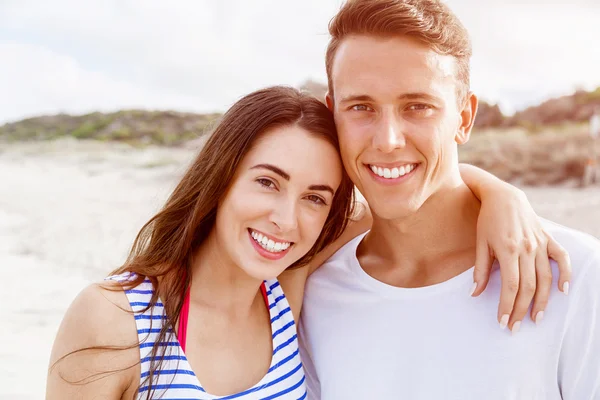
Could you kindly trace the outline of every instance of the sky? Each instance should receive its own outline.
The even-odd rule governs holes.
[[[279,84],[298,86],[308,79],[326,82],[324,55],[328,40],[327,24],[342,4],[342,0],[112,0],[90,2],[78,0],[0,0],[0,124],[32,116],[62,112],[77,114],[95,111],[112,111],[125,108],[164,109],[198,112],[224,111],[243,95],[262,87]],[[504,112],[510,113],[553,96],[570,93],[577,88],[591,89],[600,86],[600,0],[447,0],[448,4],[461,19],[471,34],[474,51],[472,62],[472,89],[484,100],[499,104]]]

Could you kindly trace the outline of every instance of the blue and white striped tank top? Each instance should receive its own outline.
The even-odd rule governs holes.
[[[305,399],[307,395],[304,372],[299,353],[296,327],[291,310],[279,282],[275,279],[265,281],[271,321],[273,352],[271,365],[266,375],[254,387],[239,393],[227,396],[217,396],[207,393],[192,370],[174,331],[161,346],[167,346],[160,372],[153,377],[154,397],[169,400],[199,399],[197,400],[217,399],[257,400],[278,399],[282,400],[295,399]],[[151,351],[160,331],[165,318],[163,305],[160,298],[156,304],[145,312],[141,312],[150,302],[153,291],[152,282],[147,279],[138,286],[125,292],[133,311],[140,343],[141,383],[148,376],[151,358]],[[120,281],[131,279],[133,275],[125,274],[114,276],[105,279]],[[143,385],[139,390],[138,399],[143,399],[149,388]]]

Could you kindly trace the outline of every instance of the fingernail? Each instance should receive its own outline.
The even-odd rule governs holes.
[[[536,325],[539,325],[541,321],[542,321],[544,316],[544,312],[543,311],[539,311],[536,315],[535,317],[535,321]]]
[[[513,324],[512,333],[512,335],[515,335],[519,330],[522,322],[518,321]]]
[[[474,282],[472,288],[470,292],[470,296],[474,296],[473,295],[476,290],[478,285],[477,282]]]
[[[505,329],[507,326],[509,319],[510,316],[507,314],[506,314],[501,317],[500,324],[501,329]]]
[[[568,281],[566,282],[564,282],[563,287],[563,292],[566,296],[567,294],[568,296],[569,290],[570,285]]]

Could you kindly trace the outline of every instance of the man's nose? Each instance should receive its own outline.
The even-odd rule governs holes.
[[[373,137],[373,146],[380,151],[384,153],[389,153],[395,150],[406,146],[406,139],[403,130],[403,122],[400,116],[399,116],[394,112],[390,110],[383,112],[380,121],[380,122],[376,128],[376,131]]]

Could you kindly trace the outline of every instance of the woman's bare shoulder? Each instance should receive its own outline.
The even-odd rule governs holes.
[[[305,266],[287,270],[278,276],[278,280],[289,304],[295,320],[298,322],[300,315],[304,293],[304,289],[309,270],[309,266]]]
[[[137,331],[130,305],[120,283],[108,281],[90,285],[81,291],[71,304],[64,317],[56,337],[51,356],[47,387],[47,399],[57,399],[79,397],[87,398],[87,395],[96,394],[103,398],[120,398],[126,393],[137,388],[133,383],[139,383],[139,353]]]

